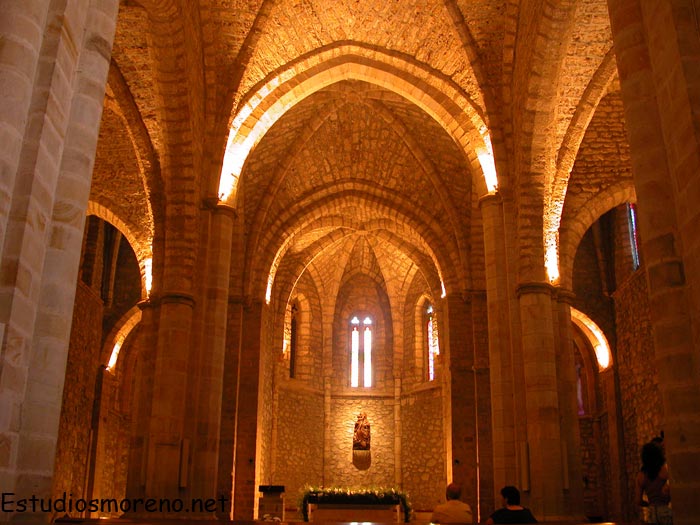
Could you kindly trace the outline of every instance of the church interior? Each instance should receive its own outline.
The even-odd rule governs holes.
[[[700,476],[700,0],[0,0],[0,482],[3,520],[138,516],[135,509],[35,508],[20,513],[11,501],[68,497],[73,501],[212,498],[225,503],[196,517],[226,520],[261,520],[260,486],[284,486],[286,520],[300,520],[299,495],[310,486],[397,490],[409,495],[416,521],[444,501],[446,484],[458,481],[478,523],[499,507],[499,488],[515,484],[539,521],[635,521],[639,513],[634,494],[642,444],[663,436],[676,525],[699,523]],[[161,509],[150,516],[192,519],[196,514]]]

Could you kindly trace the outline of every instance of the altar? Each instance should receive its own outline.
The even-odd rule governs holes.
[[[411,513],[411,507],[407,495],[392,488],[367,489],[327,488],[308,489],[304,494],[302,501],[302,513],[305,521],[318,522],[362,522],[397,523],[410,521]]]
[[[398,523],[402,521],[402,516],[400,505],[396,504],[392,505],[370,504],[343,504],[320,503],[316,504],[309,504],[308,515],[310,522],[367,522],[390,523]]]

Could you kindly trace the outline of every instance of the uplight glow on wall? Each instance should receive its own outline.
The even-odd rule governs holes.
[[[490,136],[488,133],[484,133],[482,137],[484,141],[484,149],[477,149],[477,156],[483,172],[486,186],[489,193],[494,193],[498,187],[497,175]]]
[[[219,193],[219,200],[223,202],[231,200],[235,195],[237,183],[248,155],[253,148],[277,119],[289,109],[290,104],[277,105],[267,111],[255,124],[251,130],[244,132],[244,124],[256,109],[275,89],[294,75],[294,69],[273,78],[259,89],[251,99],[246,102],[232,121],[220,176]]]
[[[113,339],[113,345],[107,367],[106,366],[107,371],[114,373],[118,360],[122,346],[129,335],[141,320],[142,316],[140,309],[134,306],[120,321],[121,325]]]
[[[556,238],[549,240],[549,241],[546,247],[545,254],[545,267],[549,281],[554,284],[559,282],[560,277],[558,259],[558,250],[556,240]]]
[[[587,338],[594,350],[596,355],[600,370],[606,370],[611,364],[611,353],[609,344],[603,332],[596,323],[583,313],[571,307],[571,316],[572,320],[581,330]]]
[[[122,341],[117,341],[115,344],[111,353],[109,362],[107,366],[107,370],[111,372],[113,371],[116,365],[120,350],[121,349]]]
[[[148,258],[143,261],[144,285],[147,295],[151,295],[150,294],[152,287],[152,258]]]

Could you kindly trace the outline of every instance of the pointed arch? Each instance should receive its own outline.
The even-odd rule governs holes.
[[[150,245],[138,239],[128,225],[109,209],[93,201],[89,200],[86,215],[93,215],[113,225],[127,240],[133,249],[139,264],[142,286],[142,297],[146,297],[150,291],[152,279],[152,249]]]
[[[291,107],[320,89],[343,80],[359,80],[380,86],[398,94],[420,107],[440,124],[462,149],[473,173],[480,175],[476,177],[476,187],[480,196],[496,190],[497,182],[489,130],[476,105],[458,86],[441,74],[428,69],[416,61],[398,53],[389,53],[356,43],[343,43],[326,47],[302,58],[277,71],[259,84],[242,105],[232,121],[217,190],[220,199],[235,206],[238,180],[249,154],[275,122]]]

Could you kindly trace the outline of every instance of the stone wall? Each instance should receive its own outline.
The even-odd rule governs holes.
[[[103,371],[102,399],[100,409],[100,420],[98,433],[93,498],[114,498],[118,500],[126,496],[126,485],[128,465],[131,422],[130,413],[126,413],[122,410],[129,407],[122,406],[120,392],[120,380],[110,372]],[[118,511],[113,513],[100,513],[99,516],[118,517],[122,513]],[[129,388],[124,385],[121,395]],[[126,341],[133,341],[136,337],[131,337]],[[124,352],[128,342],[121,348]],[[119,376],[125,376],[123,369]]]
[[[401,448],[401,460],[403,476],[403,489],[409,494],[415,511],[431,511],[436,504],[444,502],[445,497],[446,459],[442,390],[437,386],[432,388],[415,392],[404,397],[401,403],[401,421],[402,425]]]
[[[394,402],[393,398],[373,397],[356,397],[344,396],[332,398],[328,429],[331,453],[326,459],[324,482],[327,486],[364,487],[395,486],[395,431]],[[366,412],[371,426],[370,466],[365,470],[358,469],[353,463],[353,437],[354,425],[360,412]]]
[[[643,268],[635,271],[633,266],[626,205],[620,205],[611,210],[586,232],[578,248],[574,268],[575,307],[584,312],[602,328],[611,346],[612,369],[600,374],[591,348],[579,350],[589,352],[592,360],[591,368],[586,370],[586,380],[596,386],[593,390],[585,389],[586,417],[580,418],[585,513],[589,516],[603,516],[609,519],[629,518],[631,510],[633,478],[638,468],[638,442],[648,440],[654,435],[651,422],[642,423],[651,430],[639,431],[639,418],[648,419],[651,411],[659,409],[660,401],[652,409],[648,396],[659,393],[649,373],[653,368],[653,345],[650,331],[647,293]],[[619,444],[616,437],[618,432],[622,433],[625,445]],[[616,423],[618,414],[625,414],[620,428]],[[619,381],[619,388],[615,388],[615,381]],[[621,464],[616,463],[620,455]]]
[[[616,322],[618,330],[617,353],[617,364],[619,372],[620,391],[623,419],[622,423],[626,446],[624,452],[628,480],[633,480],[640,466],[639,457],[641,446],[659,433],[663,416],[663,407],[656,373],[655,354],[651,330],[647,286],[644,271],[640,269],[615,293],[616,313]],[[633,500],[633,483],[629,481],[629,501]]]
[[[614,307],[613,302],[607,294],[611,290],[601,281],[601,266],[599,262],[592,228],[587,231],[582,239],[576,254],[574,269],[573,290],[575,294],[573,306],[587,315],[605,332],[606,336],[609,340],[615,335],[614,315]]]
[[[307,484],[317,486],[323,485],[324,425],[324,400],[322,392],[315,392],[309,389],[297,387],[289,383],[278,389],[278,402],[274,475],[268,480],[263,480],[264,483],[285,485],[286,504],[287,508],[296,508],[298,497],[302,488]],[[294,515],[287,518],[293,519]]]
[[[584,512],[586,516],[601,516],[600,487],[601,482],[600,475],[600,465],[597,450],[601,443],[595,439],[594,420],[589,416],[579,417],[579,429],[581,441],[581,454],[582,470],[584,489]]]
[[[100,349],[103,308],[101,299],[80,280],[77,286],[64,389],[56,454],[53,491],[53,496],[61,496],[63,492],[76,498],[87,496],[84,492],[90,465],[89,455],[91,448],[91,426],[95,393],[95,386],[100,358]]]

